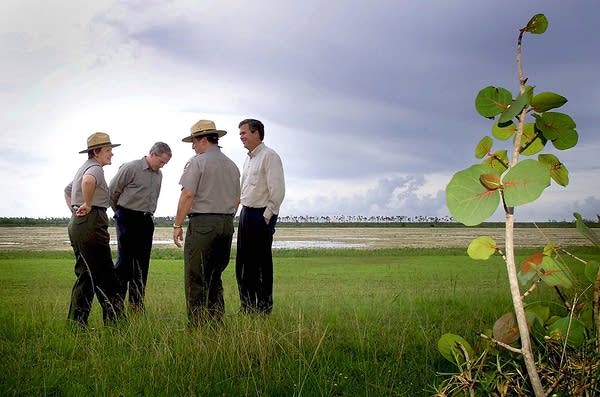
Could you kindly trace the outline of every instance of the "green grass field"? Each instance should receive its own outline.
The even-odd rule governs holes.
[[[155,250],[150,272],[145,315],[131,316],[128,324],[115,328],[103,328],[98,302],[94,302],[89,331],[72,331],[65,320],[74,275],[72,253],[0,252],[0,396],[62,396],[79,395],[124,396],[424,396],[432,394],[434,384],[441,380],[436,373],[453,370],[437,351],[437,340],[445,332],[459,333],[475,343],[474,333],[491,327],[496,317],[511,309],[504,266],[500,258],[481,263],[469,259],[464,250],[291,250],[275,252],[275,307],[271,316],[264,319],[237,315],[238,301],[232,261],[224,274],[226,313],[224,325],[217,328],[205,327],[191,332],[186,329],[181,250]],[[586,256],[585,247],[572,250]]]

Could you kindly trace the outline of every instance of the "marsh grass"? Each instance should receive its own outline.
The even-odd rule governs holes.
[[[328,250],[294,250],[277,252],[275,260],[275,310],[269,317],[256,317],[237,314],[238,301],[232,263],[224,274],[226,314],[223,326],[205,326],[190,331],[186,326],[181,251],[156,251],[151,265],[145,315],[129,315],[129,322],[113,328],[102,327],[99,306],[95,301],[89,330],[72,330],[65,320],[73,278],[71,253],[0,253],[0,396],[78,395],[121,396],[151,395],[178,396],[379,396],[383,395],[418,396],[431,394],[437,373],[452,369],[437,352],[437,340],[445,331],[469,336],[491,325],[497,316],[511,309],[504,267],[499,259],[484,263],[471,261],[462,250],[380,250],[376,251]]]

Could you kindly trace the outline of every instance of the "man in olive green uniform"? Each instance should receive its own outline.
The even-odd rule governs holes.
[[[238,207],[240,194],[240,173],[235,163],[222,153],[218,144],[218,139],[227,133],[223,130],[217,130],[214,123],[209,120],[200,120],[191,127],[191,135],[184,138],[182,142],[191,142],[196,154],[185,166],[180,182],[182,188],[174,224],[173,238],[176,245],[180,246],[183,239],[182,225],[187,214],[189,223],[186,233],[184,252],[185,280],[185,292],[189,325],[194,326],[209,320],[221,321],[224,311],[224,302],[221,275],[229,262],[234,229],[233,219]]]
[[[72,290],[68,319],[84,327],[88,326],[88,318],[91,310],[94,293],[102,307],[104,324],[108,326],[124,315],[123,306],[123,298],[119,294],[120,284],[116,275],[109,244],[108,221],[106,210],[109,205],[109,191],[104,175],[103,166],[111,164],[112,148],[120,144],[112,144],[109,135],[100,131],[89,136],[87,142],[88,147],[79,153],[88,153],[88,158],[76,173],[73,180],[65,189],[65,200],[72,213],[68,228],[69,236],[76,260],[75,267],[76,280]]]

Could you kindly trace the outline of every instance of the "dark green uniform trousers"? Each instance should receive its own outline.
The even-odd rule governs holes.
[[[184,254],[185,282],[185,292],[189,324],[193,327],[209,320],[221,321],[225,307],[223,295],[222,273],[228,265],[230,257],[232,239],[234,231],[233,220],[233,215],[209,214],[191,214],[185,239]]]
[[[70,308],[68,314],[68,319],[74,321],[83,326],[87,326],[89,314],[91,310],[94,293],[102,307],[104,324],[108,326],[124,315],[123,297],[118,294],[120,283],[116,275],[109,244],[108,219],[105,209],[94,207],[87,216],[79,217],[73,214],[68,227],[69,236],[76,260],[75,267],[76,280],[72,289]]]

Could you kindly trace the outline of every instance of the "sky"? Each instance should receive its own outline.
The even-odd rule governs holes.
[[[537,92],[553,91],[569,99],[559,111],[569,114],[577,124],[579,143],[572,149],[559,152],[549,145],[544,152],[557,155],[571,173],[567,188],[552,184],[536,202],[515,208],[515,221],[573,220],[575,210],[591,220],[600,212],[600,100],[599,1],[523,0],[484,1],[450,0],[342,1],[144,0],[76,2],[61,0],[4,0],[0,6],[0,204],[0,217],[69,217],[62,191],[85,159],[86,138],[95,131],[107,132],[116,146],[112,164],[103,168],[108,182],[122,163],[143,157],[157,140],[171,145],[173,158],[163,169],[163,183],[156,216],[174,216],[180,191],[179,180],[185,163],[194,155],[191,144],[180,141],[198,119],[210,119],[229,133],[219,141],[223,151],[241,168],[247,154],[239,139],[238,121],[256,117],[265,124],[265,144],[278,151],[284,164],[287,191],[279,216],[448,216],[444,190],[454,173],[475,164],[474,149],[481,137],[491,134],[492,122],[476,113],[473,102],[478,91],[491,84],[517,92],[516,43],[519,29],[536,13],[545,13],[550,26],[544,35],[525,35],[522,60],[525,74]],[[501,208],[490,220],[503,220]],[[507,148],[507,142],[499,142],[493,149]]]

